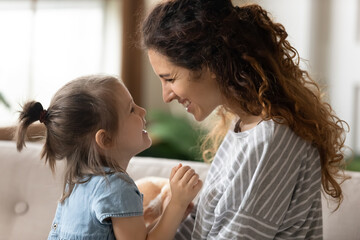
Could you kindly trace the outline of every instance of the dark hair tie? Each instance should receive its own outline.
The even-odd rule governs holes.
[[[47,116],[47,111],[46,110],[42,110],[40,113],[39,119],[40,123],[45,123]]]

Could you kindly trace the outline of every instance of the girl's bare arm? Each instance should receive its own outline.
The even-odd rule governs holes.
[[[173,238],[180,223],[189,204],[200,190],[202,186],[202,183],[195,171],[188,166],[182,167],[174,167],[170,177],[170,183],[172,194],[172,198],[164,211],[159,221],[150,232],[146,229],[143,216],[122,218],[112,218],[113,229],[116,237],[116,239],[147,239],[162,240],[173,239]]]

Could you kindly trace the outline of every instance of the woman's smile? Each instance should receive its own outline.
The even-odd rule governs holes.
[[[174,100],[177,100],[179,104],[183,105],[187,112],[191,113],[197,121],[202,121],[218,106],[222,104],[222,98],[216,80],[215,75],[211,73],[209,69],[205,68],[199,73],[195,73],[190,70],[175,65],[168,61],[166,57],[153,50],[149,50],[148,53],[149,59],[155,73],[159,76],[162,86],[163,91],[162,93],[164,102],[170,102]]]

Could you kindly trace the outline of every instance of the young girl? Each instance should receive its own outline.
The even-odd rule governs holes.
[[[188,205],[200,190],[202,183],[197,174],[189,167],[180,165],[173,168],[170,177],[170,184],[172,197],[159,222],[149,233],[146,229],[143,216],[142,196],[134,182],[126,173],[127,166],[131,158],[151,145],[151,141],[145,129],[145,110],[134,103],[130,94],[124,85],[115,77],[99,75],[78,78],[62,87],[54,96],[48,109],[44,110],[41,104],[33,101],[25,104],[19,118],[19,123],[17,131],[17,147],[20,152],[23,147],[27,129],[29,125],[38,120],[46,126],[46,139],[42,154],[54,173],[56,161],[64,159],[66,163],[65,176],[62,196],[60,200],[48,239],[172,239]]]
[[[330,105],[323,101],[319,88],[306,71],[300,69],[298,53],[287,40],[287,34],[283,26],[272,21],[267,12],[258,5],[234,6],[230,0],[169,0],[160,2],[146,18],[142,26],[143,42],[148,52],[149,59],[155,73],[159,76],[163,90],[163,98],[165,102],[178,101],[196,120],[201,121],[217,108],[220,116],[220,122],[213,128],[205,144],[204,159],[213,160],[194,213],[185,220],[179,229],[175,239],[322,239],[322,217],[321,190],[340,204],[343,195],[338,180],[342,178],[341,171],[344,158],[344,138],[346,123],[335,115]]]

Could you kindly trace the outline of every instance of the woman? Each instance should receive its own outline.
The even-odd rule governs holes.
[[[176,100],[198,121],[202,121],[217,108],[221,119],[204,142],[204,159],[213,161],[196,207],[178,230],[176,239],[291,239],[322,239],[322,222],[321,189],[340,204],[342,199],[342,191],[335,178],[341,177],[340,171],[344,158],[344,122],[333,113],[331,106],[323,101],[318,86],[310,77],[308,73],[299,67],[299,55],[287,40],[287,33],[282,25],[271,21],[266,11],[256,4],[239,7],[233,6],[230,0],[171,0],[159,3],[145,19],[142,26],[143,43],[148,53],[149,59],[154,71],[159,77],[162,84],[164,102]]]

